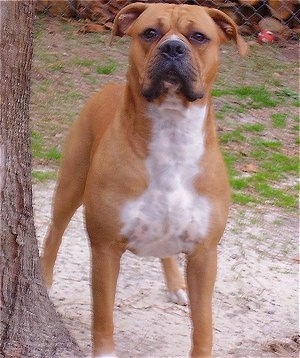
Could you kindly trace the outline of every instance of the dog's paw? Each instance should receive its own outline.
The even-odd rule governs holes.
[[[50,283],[45,282],[45,286],[48,294],[49,296],[53,290],[52,287],[52,282]]]
[[[52,287],[47,287],[47,290],[48,296],[51,296],[51,294],[53,291]]]
[[[170,301],[174,303],[179,305],[186,306],[188,303],[188,297],[186,292],[184,289],[180,289],[176,291],[169,291],[168,293],[168,297]]]
[[[94,358],[117,358],[115,352],[110,352],[112,353],[104,353],[99,355],[95,355]]]

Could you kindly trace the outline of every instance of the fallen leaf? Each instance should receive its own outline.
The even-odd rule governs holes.
[[[83,33],[101,33],[105,31],[105,27],[102,25],[89,23],[89,24],[84,25],[79,31]]]
[[[255,165],[251,163],[246,165],[242,168],[242,171],[250,173],[255,173],[259,171],[258,167]]]

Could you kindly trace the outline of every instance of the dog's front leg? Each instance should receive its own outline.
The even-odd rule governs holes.
[[[93,307],[93,353],[94,357],[115,357],[115,348],[113,336],[114,327],[113,322],[113,312],[117,279],[119,274],[120,262],[122,251],[116,248],[108,242],[107,245],[101,242],[95,245],[91,244],[92,256],[92,285]]]
[[[188,287],[192,320],[193,325],[192,344],[191,357],[203,358],[207,358],[211,357],[212,345],[212,297],[216,275],[217,259],[217,251],[216,247],[211,248],[207,248],[204,244],[200,244],[199,246],[192,255],[188,256],[187,265],[187,283]]]

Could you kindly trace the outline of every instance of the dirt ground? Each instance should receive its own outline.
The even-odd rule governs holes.
[[[215,358],[234,357],[256,358],[261,357],[298,357],[299,350],[298,321],[298,270],[297,255],[298,219],[296,215],[282,213],[278,209],[267,207],[248,208],[232,206],[227,229],[219,248],[219,267],[214,300],[214,354]],[[115,313],[115,333],[118,357],[152,357],[188,357],[190,337],[190,324],[188,308],[175,305],[167,300],[159,259],[137,257],[127,252],[123,258],[122,268],[118,284]],[[69,330],[79,343],[86,356],[90,356],[91,347],[90,332],[91,310],[90,302],[89,249],[80,209],[73,219],[65,235],[55,269],[55,281],[51,293],[51,297]],[[34,188],[35,215],[38,239],[41,244],[49,220],[54,183],[50,181],[46,184],[36,184]],[[184,267],[184,257],[179,257],[180,262]]]

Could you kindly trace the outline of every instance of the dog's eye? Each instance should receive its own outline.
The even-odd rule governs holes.
[[[190,40],[192,40],[200,44],[202,44],[208,41],[209,39],[203,34],[199,32],[195,32],[190,35]]]
[[[156,29],[152,28],[148,28],[150,29],[145,30],[141,35],[144,39],[150,41],[148,40],[153,40],[157,38],[159,34],[159,33]]]

